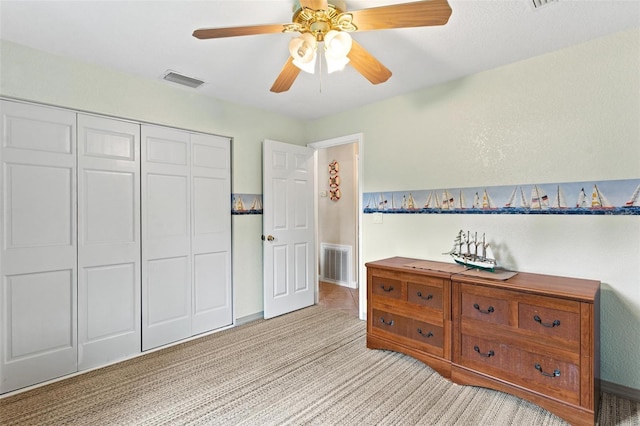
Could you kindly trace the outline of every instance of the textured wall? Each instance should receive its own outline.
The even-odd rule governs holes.
[[[317,140],[360,132],[364,133],[364,192],[432,188],[510,185],[526,182],[564,182],[640,178],[640,30],[631,30],[545,55],[308,123],[308,139]],[[448,250],[458,229],[486,232],[503,266],[524,271],[597,279],[602,281],[601,331],[602,379],[640,390],[640,288],[640,217],[602,216],[598,217],[514,215],[408,215],[384,215],[383,224],[374,224],[372,215],[365,215],[363,222],[363,261],[398,255],[438,260],[448,260],[441,253]]]

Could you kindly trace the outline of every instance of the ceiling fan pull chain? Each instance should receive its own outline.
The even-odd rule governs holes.
[[[319,93],[322,93],[322,68],[323,56],[321,53],[319,56],[318,54],[319,60]]]

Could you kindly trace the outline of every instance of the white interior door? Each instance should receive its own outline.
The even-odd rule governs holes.
[[[162,127],[143,125],[141,129],[142,155],[142,261],[142,349],[145,350],[173,342],[191,336],[192,298],[190,248],[191,243],[190,232],[191,227],[190,154],[189,133]]]
[[[77,371],[77,329],[76,156],[76,113],[6,101],[0,101],[0,133],[2,137],[0,148],[1,173],[0,178],[3,195],[0,199],[2,215],[0,259],[1,290],[0,295],[0,358],[0,392],[6,392]]]
[[[270,318],[312,305],[315,301],[316,259],[314,220],[314,150],[306,147],[273,141],[265,140],[263,144],[263,249],[264,281],[264,318]]]
[[[191,153],[192,233],[193,297],[192,334],[197,334],[232,324],[231,263],[230,160],[230,140],[224,137],[202,134],[191,134]]]
[[[82,370],[111,362],[141,352],[140,320],[140,273],[140,125],[122,121],[86,115],[78,115],[78,319],[78,369]]]

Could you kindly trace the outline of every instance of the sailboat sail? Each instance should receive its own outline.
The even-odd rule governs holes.
[[[430,192],[425,203],[424,208],[431,208],[431,201],[433,196],[433,192],[434,191]]]
[[[561,209],[567,208],[566,200],[560,185],[557,185],[557,188],[554,194],[554,198],[550,207],[552,208]]]
[[[548,202],[548,197],[544,191],[537,185],[534,185],[532,189],[531,202],[531,209],[546,209],[549,207]]]
[[[370,209],[372,209],[374,207],[375,203],[374,197],[370,195],[369,200],[365,208]]]
[[[241,196],[239,196],[236,198],[235,205],[235,210],[239,212],[245,211],[245,209],[243,201]]]
[[[446,188],[443,192],[442,199],[442,209],[448,210],[456,208],[455,207],[455,200],[454,198]]]
[[[412,195],[412,193],[410,193],[408,199],[408,206],[407,204],[408,209],[414,209],[416,208],[416,204],[414,199]]]
[[[578,199],[576,203],[576,208],[587,208],[588,206],[587,201],[587,197],[583,187],[579,194]]]
[[[599,189],[595,183],[592,194],[591,208],[613,208],[613,207]]]
[[[387,200],[385,199],[384,198],[382,193],[380,193],[379,210],[386,210],[387,204]]]
[[[630,199],[625,203],[624,207],[635,207],[640,206],[640,185],[638,185],[638,186],[633,193]]]
[[[250,210],[255,211],[260,210],[262,209],[262,205],[258,197],[255,197],[250,208]]]
[[[491,198],[490,197],[486,189],[485,189],[483,194],[482,203],[482,208],[485,209],[492,209],[496,208],[495,204]]]
[[[505,205],[506,208],[509,208],[514,207],[513,204],[514,201],[516,196],[517,188],[518,187],[515,187],[512,192],[508,199],[507,203]]]
[[[477,209],[481,208],[480,198],[478,192],[476,192],[474,196],[474,200],[472,206],[472,208]]]
[[[461,189],[459,192],[458,202],[458,206],[457,207],[461,209],[465,209],[466,202],[465,201],[464,193]]]
[[[521,186],[520,191],[521,200],[520,201],[521,207],[526,208],[530,208],[530,206],[524,194],[524,190]]]

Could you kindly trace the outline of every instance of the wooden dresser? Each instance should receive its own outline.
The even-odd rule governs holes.
[[[526,273],[520,273],[503,281],[488,278],[476,271],[467,271],[460,265],[396,257],[366,264],[368,273],[367,348],[399,351],[420,360],[456,383],[481,386],[506,392],[530,401],[577,425],[595,424],[599,400],[599,282],[595,281]]]

